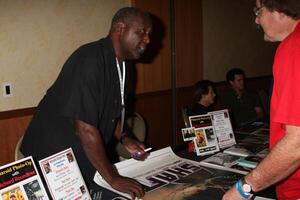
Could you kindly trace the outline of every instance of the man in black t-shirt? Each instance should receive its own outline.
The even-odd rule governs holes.
[[[213,111],[212,105],[214,104],[216,94],[215,93],[214,89],[213,82],[212,82],[208,80],[200,80],[202,81],[198,81],[194,86],[193,103],[190,107],[187,108],[187,115],[190,116],[207,114],[209,112]]]
[[[48,90],[46,94],[39,104],[35,114],[25,134],[21,148],[22,153],[27,156],[32,155],[35,159],[39,160],[46,157],[71,147],[75,155],[84,178],[87,184],[91,183],[97,170],[102,176],[114,189],[130,194],[132,198],[144,196],[144,191],[142,187],[139,183],[132,179],[119,175],[113,167],[107,157],[106,152],[107,146],[112,137],[114,136],[121,141],[130,153],[140,152],[141,156],[137,159],[143,160],[146,156],[143,144],[131,137],[123,131],[122,125],[124,110],[124,103],[125,78],[126,70],[124,60],[138,59],[145,50],[150,41],[149,36],[152,29],[152,23],[149,14],[137,8],[126,7],[119,10],[113,17],[109,34],[106,38],[82,46],[71,55],[64,65],[57,79],[54,83]]]

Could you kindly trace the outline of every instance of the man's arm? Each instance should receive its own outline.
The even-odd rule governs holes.
[[[114,189],[130,194],[132,198],[144,196],[144,191],[142,187],[139,183],[132,179],[120,176],[111,164],[106,155],[102,138],[97,128],[82,121],[76,119],[75,123],[75,127],[86,155],[89,160],[96,169],[102,176]]]
[[[121,132],[120,127],[120,121],[119,121],[116,127],[114,135],[123,145],[132,156],[135,152],[140,152],[140,154],[138,157],[134,157],[135,159],[140,160],[145,160],[146,158],[149,154],[144,152],[145,147],[143,143],[139,141],[131,134],[124,128],[125,132]]]
[[[300,127],[294,126],[286,125],[286,131],[285,135],[273,148],[264,160],[252,171],[245,177],[246,182],[250,184],[254,192],[260,191],[266,188],[275,183],[276,183],[290,175],[300,167]],[[238,200],[243,199],[239,194],[234,186],[224,195],[223,200]]]

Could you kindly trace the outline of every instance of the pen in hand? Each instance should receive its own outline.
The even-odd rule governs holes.
[[[141,154],[141,152],[137,151],[133,153],[132,156],[132,157],[136,157],[135,158],[140,156]],[[150,148],[144,149],[144,152],[148,152],[152,150],[151,146]]]

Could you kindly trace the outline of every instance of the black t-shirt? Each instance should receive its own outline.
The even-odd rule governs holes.
[[[86,181],[91,181],[95,172],[94,168],[86,157],[74,128],[74,120],[77,119],[85,122],[97,128],[100,132],[106,146],[111,139],[115,129],[117,118],[120,117],[121,107],[119,79],[116,64],[115,55],[111,39],[108,37],[82,46],[73,53],[64,65],[57,79],[54,83],[48,90],[46,94],[39,104],[36,112],[25,134],[21,148],[23,155],[31,155],[38,160],[68,148],[72,147],[81,170]]]
[[[208,106],[210,107],[207,107],[201,104],[195,103],[194,103],[189,107],[187,109],[187,115],[190,116],[200,115],[207,114],[209,112],[213,111],[212,107]]]

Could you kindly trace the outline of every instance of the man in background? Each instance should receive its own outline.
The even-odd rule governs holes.
[[[31,155],[38,160],[71,147],[75,155],[84,178],[88,185],[92,182],[95,172],[98,171],[107,182],[115,189],[128,194],[132,196],[132,198],[144,196],[144,191],[142,186],[135,180],[119,175],[110,162],[106,153],[107,147],[113,136],[120,140],[126,148],[132,154],[138,152],[140,156],[139,159],[144,159],[146,155],[144,151],[144,145],[123,131],[123,127],[125,107],[125,75],[126,71],[125,60],[138,59],[146,49],[150,41],[149,35],[152,29],[152,23],[149,14],[144,11],[137,8],[127,7],[119,10],[113,17],[109,34],[106,38],[82,46],[73,53],[64,65],[57,79],[54,83],[48,90],[46,94],[39,104],[35,114],[25,134],[21,148],[21,152],[26,156]]]
[[[213,111],[212,105],[214,102],[214,100],[216,95],[213,87],[213,83],[211,81],[207,80],[200,80],[202,81],[198,81],[194,86],[193,103],[190,107],[187,108],[187,115],[190,116],[207,114],[209,112]]]
[[[262,190],[276,183],[277,198],[280,200],[293,200],[300,199],[300,83],[299,85],[300,76],[300,0],[256,0],[256,6],[255,10],[256,18],[255,22],[261,26],[264,32],[264,40],[274,42],[280,41],[281,43],[278,48],[274,59],[273,70],[274,82],[271,102],[270,125],[270,152],[262,162],[252,171],[246,176],[236,183],[237,184],[224,195],[223,200],[233,200],[250,199],[254,193]]]
[[[241,69],[237,68],[233,68],[227,72],[226,76],[227,82],[231,85],[231,89],[227,91],[222,95],[220,95],[220,103],[222,107],[229,109],[234,123],[235,127],[240,127],[248,123],[261,120],[263,119],[263,110],[261,106],[259,96],[254,92],[245,89],[245,72]]]

